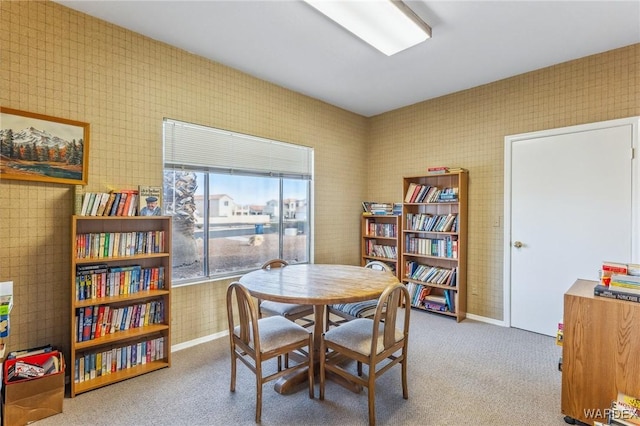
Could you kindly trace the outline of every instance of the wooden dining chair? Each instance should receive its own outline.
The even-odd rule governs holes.
[[[314,379],[313,342],[312,333],[300,325],[279,316],[275,316],[259,319],[256,304],[247,289],[237,281],[230,284],[227,290],[226,298],[231,354],[231,376],[230,391],[235,393],[236,381],[236,360],[242,361],[256,376],[256,403],[255,422],[260,424],[262,407],[262,388],[264,383],[271,381],[291,372],[307,367],[309,384],[309,398],[314,399],[313,377]],[[282,357],[295,350],[301,351],[305,348],[305,357],[294,365],[282,367]],[[266,376],[263,368],[263,362],[277,358],[277,371]]]
[[[399,306],[409,306],[409,292],[402,283],[395,283],[387,287],[379,298],[373,319],[365,318],[358,318],[326,331],[321,337],[320,356],[320,400],[324,399],[326,371],[330,371],[349,381],[368,388],[368,402],[369,424],[375,426],[375,383],[377,378],[396,364],[401,363],[401,374],[403,398],[408,400],[407,371],[407,351],[410,309]],[[357,364],[357,376],[344,368],[344,358],[355,360]],[[367,374],[363,375],[363,364],[367,365]]]
[[[376,299],[360,302],[341,304],[328,305],[326,309],[327,311],[325,329],[327,330],[332,326],[337,326],[345,322],[358,318],[369,318],[373,317],[377,303]],[[385,263],[380,261],[370,261],[363,267],[378,270],[392,272],[391,267]],[[335,320],[330,317],[333,315],[338,317],[341,319]]]
[[[265,314],[269,316],[278,315],[293,321],[299,320],[303,322],[303,327],[309,327],[313,326],[314,322],[311,318],[314,314],[313,305],[293,304],[270,301],[259,301],[259,314],[261,318]],[[288,262],[282,259],[273,259],[266,262],[262,265],[262,269],[271,269],[284,267],[288,266]]]

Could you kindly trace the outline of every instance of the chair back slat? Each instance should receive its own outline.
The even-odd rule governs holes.
[[[277,258],[276,259],[272,259],[264,263],[261,267],[263,269],[272,269],[284,267],[289,265],[289,264],[286,260]]]
[[[238,282],[235,282],[230,284],[227,294],[227,306],[229,326],[229,331],[234,330],[237,325],[239,329],[238,337],[241,341],[248,346],[252,346],[256,352],[260,352],[260,346],[258,330],[258,313],[254,302],[247,289]],[[238,313],[238,321],[236,324],[233,307],[236,306]],[[253,345],[250,344],[253,339]]]
[[[383,341],[384,350],[396,344],[396,334],[398,311],[398,307],[405,305],[409,298],[408,289],[401,283],[397,283],[387,287],[379,298],[378,303],[374,317],[374,324],[371,355],[373,355],[377,352],[376,347],[379,335],[380,325],[382,325]],[[408,333],[409,319],[410,308],[405,308],[403,326],[403,331],[406,337]]]
[[[375,260],[371,261],[369,261],[364,267],[366,268],[390,272],[392,271],[391,267],[387,264],[383,262]]]

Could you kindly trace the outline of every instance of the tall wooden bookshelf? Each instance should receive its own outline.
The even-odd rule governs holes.
[[[163,216],[141,217],[103,216],[71,216],[71,332],[70,369],[71,397],[110,384],[170,366],[171,282],[171,218]]]
[[[458,323],[466,317],[467,190],[468,173],[465,169],[460,171],[403,178],[403,190],[404,198],[401,225],[401,278],[408,287],[412,297],[411,307],[455,318]]]
[[[361,220],[361,265],[364,266],[369,262],[375,260],[383,262],[391,267],[399,280],[401,270],[399,263],[400,253],[399,255],[400,216],[396,215],[386,215],[364,214]]]

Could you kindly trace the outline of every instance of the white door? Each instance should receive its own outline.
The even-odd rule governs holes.
[[[595,128],[580,126],[552,131],[506,138],[510,158],[505,157],[505,180],[510,177],[510,193],[505,192],[505,226],[510,225],[510,229],[505,228],[505,265],[505,292],[510,298],[510,306],[505,305],[506,317],[510,314],[510,326],[552,336],[556,334],[558,322],[563,318],[563,295],[577,278],[597,280],[600,265],[603,260],[631,262],[634,227],[632,216],[632,154],[634,126],[628,123],[611,127]]]

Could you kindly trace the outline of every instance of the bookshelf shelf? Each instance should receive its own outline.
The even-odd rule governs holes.
[[[108,263],[119,263],[127,261],[133,261],[142,259],[161,258],[170,256],[170,253],[151,253],[147,254],[136,255],[126,256],[122,256],[106,258],[105,257],[91,258],[84,258],[76,259],[76,264],[80,265],[81,264]]]
[[[466,248],[467,216],[467,189],[468,173],[465,169],[460,171],[409,177],[403,178],[403,194],[405,198],[403,204],[401,222],[401,230],[400,277],[407,286],[412,296],[411,307],[417,309],[455,318],[458,323],[466,317]]]
[[[81,393],[100,388],[101,387],[118,382],[144,374],[168,367],[170,366],[168,362],[160,361],[153,361],[153,362],[112,373],[110,375],[98,377],[88,382],[83,382],[76,385],[76,394]]]
[[[400,256],[399,249],[400,219],[398,215],[363,214],[361,220],[361,265],[364,266],[369,262],[375,260],[383,262],[390,266],[396,275],[400,280],[400,269],[398,261]]]
[[[70,397],[113,383],[170,366],[171,280],[171,218],[162,216],[139,217],[135,216],[72,216],[71,237],[71,349],[70,353],[71,385]]]

